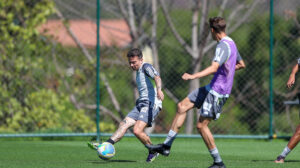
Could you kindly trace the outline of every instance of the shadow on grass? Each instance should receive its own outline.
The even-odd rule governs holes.
[[[104,164],[114,162],[119,162],[119,163],[123,162],[126,163],[135,162],[137,161],[129,160],[106,160],[108,161],[102,160],[97,160],[99,161],[93,160],[88,160],[87,162],[95,164]]]
[[[274,160],[252,160],[252,162],[274,162]],[[300,160],[285,160],[285,162],[300,162]]]

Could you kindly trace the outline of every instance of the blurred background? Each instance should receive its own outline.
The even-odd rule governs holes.
[[[176,103],[186,97],[189,92],[210,82],[212,75],[198,80],[186,81],[180,80],[183,72],[194,73],[210,65],[215,51],[216,42],[211,38],[207,22],[210,17],[221,16],[227,20],[226,32],[235,41],[241,55],[246,64],[246,69],[236,72],[232,94],[223,109],[223,113],[217,122],[212,122],[210,126],[213,133],[224,137],[232,135],[238,136],[249,135],[254,137],[274,135],[283,136],[290,136],[299,122],[299,111],[297,96],[300,86],[297,81],[293,89],[287,90],[285,86],[292,68],[297,62],[300,51],[300,0],[273,0],[273,9],[269,0],[150,0],[146,1],[136,0],[100,0],[100,20],[100,132],[111,133],[115,131],[119,123],[135,105],[135,100],[138,96],[135,81],[135,73],[129,68],[126,55],[129,49],[137,47],[143,50],[145,62],[151,63],[161,74],[165,96],[162,111],[156,119],[154,127],[146,131],[152,134],[164,134],[168,132],[176,112]],[[97,0],[0,0],[0,135],[28,133],[92,133],[96,132],[96,116],[97,20]],[[198,134],[195,128],[197,110],[190,110],[184,126],[179,132],[183,134]],[[272,17],[273,23],[269,24]]]

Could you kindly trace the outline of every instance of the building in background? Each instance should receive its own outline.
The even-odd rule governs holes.
[[[101,20],[100,25],[100,45],[103,46],[109,46],[107,47],[114,46],[123,48],[128,45],[131,41],[130,32],[128,26],[124,20]],[[96,48],[96,35],[97,26],[94,22],[87,20],[69,20],[69,27],[76,37],[85,47],[90,48]],[[55,40],[65,46],[77,46],[74,40],[61,20],[49,20],[38,29],[43,34],[52,36],[54,40]]]

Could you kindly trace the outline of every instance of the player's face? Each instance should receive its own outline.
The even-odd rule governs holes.
[[[133,56],[135,57],[129,57],[128,60],[129,64],[133,71],[134,70],[135,71],[139,69],[143,62],[143,61],[142,57],[141,59],[137,56]]]
[[[215,30],[211,28],[211,34],[213,39],[216,40],[217,40],[215,31],[213,31]]]

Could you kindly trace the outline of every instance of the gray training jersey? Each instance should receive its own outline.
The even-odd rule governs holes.
[[[216,50],[215,56],[213,60],[214,62],[218,62],[220,66],[219,67],[212,80],[210,84],[211,89],[213,90],[211,92],[215,91],[216,93],[214,94],[221,94],[222,96],[229,97],[233,84],[233,82],[235,71],[236,62],[241,60],[242,59],[234,42],[230,37],[226,36],[221,39],[218,43]]]
[[[157,106],[161,108],[162,106],[162,101],[157,98],[157,93],[155,85],[155,83],[153,80],[155,76],[159,76],[159,74],[154,68],[151,64],[147,63],[143,63],[142,65],[136,73],[136,80],[139,93],[139,99],[137,100],[147,100],[153,103]]]
[[[222,38],[220,42],[218,42],[216,49],[215,55],[213,59],[213,61],[218,62],[221,67],[227,60],[228,60],[230,56],[232,51],[231,50],[230,46],[227,41],[233,41],[230,37],[226,36],[227,37]],[[238,49],[236,52],[237,52],[237,61],[238,61],[242,60],[242,56],[241,58],[239,51],[238,53]]]

